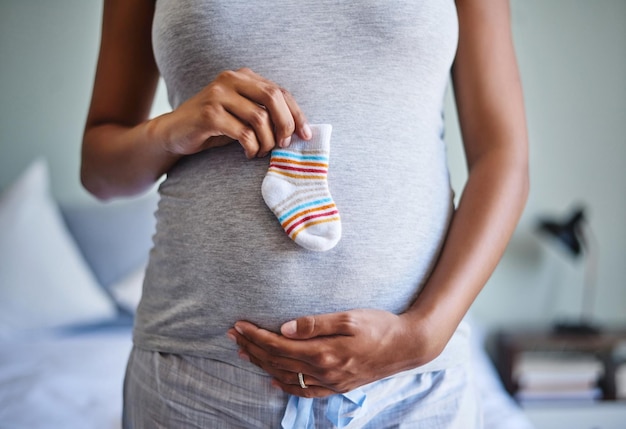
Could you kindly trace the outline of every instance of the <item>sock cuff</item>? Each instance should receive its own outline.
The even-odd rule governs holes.
[[[332,125],[328,124],[311,124],[310,126],[312,133],[312,138],[308,141],[300,139],[297,135],[293,135],[291,144],[286,150],[304,151],[309,150],[321,150],[329,152],[330,148],[330,141],[332,130]]]

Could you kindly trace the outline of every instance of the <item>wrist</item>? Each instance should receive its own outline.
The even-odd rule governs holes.
[[[154,143],[155,147],[166,156],[175,156],[180,157],[181,155],[177,153],[175,145],[173,144],[172,133],[168,130],[172,127],[170,125],[171,119],[170,121],[171,111],[170,113],[166,113],[156,117],[146,122],[146,131],[148,140]]]
[[[169,142],[167,127],[167,113],[142,123],[143,135],[141,140],[145,142],[143,146],[143,159],[144,165],[150,165],[150,169],[154,174],[153,180],[158,180],[158,178],[167,173],[169,169],[183,156],[173,151]]]
[[[421,366],[431,361],[440,355],[452,334],[448,335],[447,331],[442,325],[438,319],[438,313],[431,309],[413,307],[399,316],[404,327],[405,336],[404,341],[412,346],[411,356],[414,358],[413,366]]]

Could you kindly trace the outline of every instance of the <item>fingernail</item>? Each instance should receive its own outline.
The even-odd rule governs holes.
[[[296,333],[297,331],[297,322],[295,321],[291,321],[284,323],[281,329],[282,333],[288,335],[292,335]]]
[[[304,135],[306,139],[310,139],[312,136],[312,131],[308,123],[305,123],[303,126],[302,130]]]
[[[243,335],[243,331],[241,327],[239,325],[235,324],[234,329],[239,333]]]
[[[250,360],[249,356],[245,353],[241,351],[239,351],[238,356],[239,354],[239,358],[243,359],[242,360],[250,362]]]
[[[237,339],[236,338],[232,333],[228,332],[227,335],[227,336],[232,342],[236,343]]]
[[[291,136],[289,136],[281,141],[279,145],[280,147],[285,148],[289,146],[291,142]]]

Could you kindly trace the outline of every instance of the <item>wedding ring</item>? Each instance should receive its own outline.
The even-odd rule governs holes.
[[[302,389],[307,389],[308,387],[305,383],[303,378],[303,374],[300,372],[299,371],[298,376],[299,383]]]

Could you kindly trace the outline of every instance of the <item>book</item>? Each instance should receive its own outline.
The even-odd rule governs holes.
[[[516,397],[520,402],[541,401],[594,401],[602,398],[602,392],[598,384],[604,372],[604,368],[600,360],[591,355],[559,352],[528,352],[520,354],[514,365],[513,376],[518,386]]]

